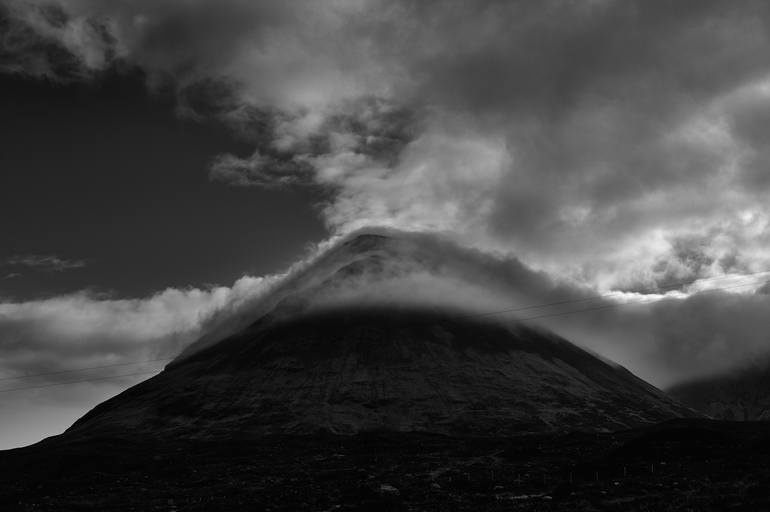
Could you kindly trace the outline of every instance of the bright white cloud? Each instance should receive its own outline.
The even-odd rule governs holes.
[[[236,309],[246,301],[252,300],[268,289],[274,278],[263,278],[242,277],[231,287],[218,287],[210,289],[168,289],[146,298],[130,299],[113,299],[96,297],[84,292],[33,301],[0,303],[0,350],[4,354],[0,366],[0,376],[5,377],[49,372],[64,369],[94,366],[175,356],[181,349],[200,335],[202,326],[216,314]],[[68,376],[50,376],[44,380],[59,380]]]

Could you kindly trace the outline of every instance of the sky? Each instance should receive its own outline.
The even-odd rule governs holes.
[[[0,272],[0,378],[171,357],[201,334],[210,318],[247,304],[338,237],[371,225],[439,235],[463,247],[520,263],[576,290],[659,301],[634,316],[608,309],[599,321],[560,325],[570,336],[661,386],[764,354],[770,343],[762,334],[768,311],[770,240],[770,100],[770,5],[761,0],[478,0],[289,0],[3,0],[0,4]],[[100,400],[143,378],[137,377],[3,393],[0,408],[0,447],[20,445],[58,431]],[[81,373],[2,381],[9,386],[48,385],[85,376]],[[87,375],[111,376],[158,368],[160,364],[116,367]]]

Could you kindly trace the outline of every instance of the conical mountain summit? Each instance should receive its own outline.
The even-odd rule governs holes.
[[[577,430],[597,431],[618,430],[693,414],[688,410],[618,365],[608,363],[552,333],[519,323],[500,323],[458,310],[451,301],[426,303],[418,286],[433,282],[427,276],[467,272],[482,255],[463,259],[441,250],[440,244],[413,237],[379,233],[354,236],[333,248],[287,280],[253,308],[253,318],[242,312],[235,327],[213,329],[221,338],[210,335],[191,347],[158,375],[103,403],[75,423],[65,435],[120,434],[193,437],[315,433],[321,431],[344,434],[366,431],[415,431],[478,436]],[[543,277],[522,267],[507,270],[509,279],[520,279],[525,287],[535,287]],[[476,267],[474,277],[481,286],[494,279]],[[395,300],[413,285],[415,301]]]

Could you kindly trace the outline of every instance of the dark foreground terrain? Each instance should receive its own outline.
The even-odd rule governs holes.
[[[27,448],[0,452],[0,510],[360,510],[650,510],[770,510],[770,426],[763,423],[732,423],[703,420],[679,420],[648,428],[609,434],[532,435],[509,438],[458,438],[424,434],[360,434],[353,436],[272,437],[250,440],[135,442],[113,439],[67,440],[55,437]]]

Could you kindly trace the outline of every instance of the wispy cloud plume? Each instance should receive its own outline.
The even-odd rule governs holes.
[[[58,272],[86,267],[87,263],[85,260],[61,258],[55,255],[16,255],[8,258],[2,262],[2,266],[25,268],[41,271]]]
[[[174,356],[184,347],[201,334],[204,324],[217,315],[230,315],[245,301],[253,300],[270,288],[276,277],[261,278],[243,277],[229,287],[220,286],[208,289],[167,289],[148,297],[131,299],[110,299],[83,292],[24,302],[0,302],[0,377],[51,372],[68,369]],[[45,377],[45,381],[67,380],[67,374]]]
[[[0,302],[0,390],[23,389],[3,393],[0,402],[0,448],[9,448],[37,441],[46,436],[60,433],[87,410],[125,388],[151,376],[147,372],[160,371],[166,361],[155,360],[172,358],[201,334],[208,322],[219,316],[231,317],[246,302],[253,301],[272,287],[275,277],[261,278],[243,277],[228,287],[168,289],[146,297],[130,299],[111,299],[83,292],[24,302]],[[88,371],[74,372],[70,369],[96,368]],[[144,374],[125,377],[134,373]]]

